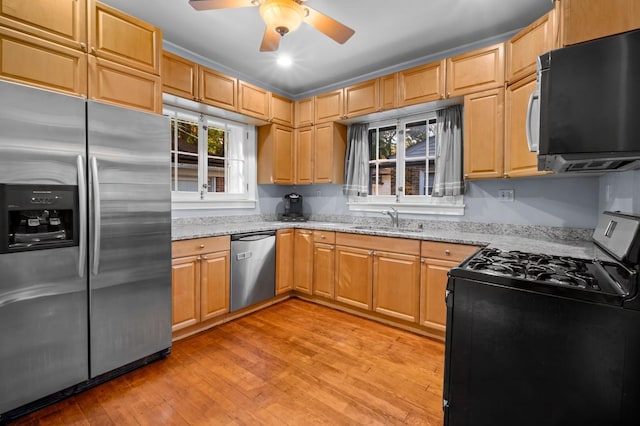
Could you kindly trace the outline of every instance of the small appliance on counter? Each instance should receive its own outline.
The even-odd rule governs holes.
[[[286,222],[304,222],[308,219],[303,215],[303,199],[302,195],[295,193],[290,193],[283,196],[284,202],[284,213],[281,215],[280,220]]]

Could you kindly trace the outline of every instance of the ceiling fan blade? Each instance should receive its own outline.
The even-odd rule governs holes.
[[[272,28],[266,27],[261,46],[260,47],[260,51],[274,51],[278,50],[279,44],[280,43],[281,35]]]
[[[206,10],[233,8],[247,7],[256,5],[250,0],[190,0],[189,3],[193,8],[199,11]]]
[[[307,16],[304,19],[304,21],[332,39],[341,44],[345,43],[355,32],[354,30],[331,18],[307,6],[303,6],[308,12]]]

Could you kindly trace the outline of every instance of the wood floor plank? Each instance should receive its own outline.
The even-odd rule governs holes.
[[[252,425],[337,425],[358,424],[381,425],[441,425],[444,345],[440,342],[305,301],[290,299],[175,343],[168,357],[17,420],[16,425]]]

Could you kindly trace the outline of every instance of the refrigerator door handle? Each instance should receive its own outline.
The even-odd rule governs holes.
[[[86,264],[87,248],[87,240],[86,236],[87,230],[86,212],[87,206],[86,195],[87,197],[86,188],[86,181],[85,176],[84,163],[82,155],[77,155],[77,176],[78,182],[79,220],[80,224],[79,229],[79,237],[78,274],[80,278],[84,277]]]
[[[97,275],[99,266],[100,256],[100,243],[101,237],[100,233],[101,227],[100,191],[99,187],[98,170],[97,160],[95,156],[91,158],[92,188],[94,212],[94,246],[93,251],[92,274]]]

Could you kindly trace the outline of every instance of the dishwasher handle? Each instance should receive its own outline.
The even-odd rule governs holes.
[[[256,241],[264,239],[276,235],[275,231],[262,231],[260,232],[248,233],[231,235],[231,241]]]

